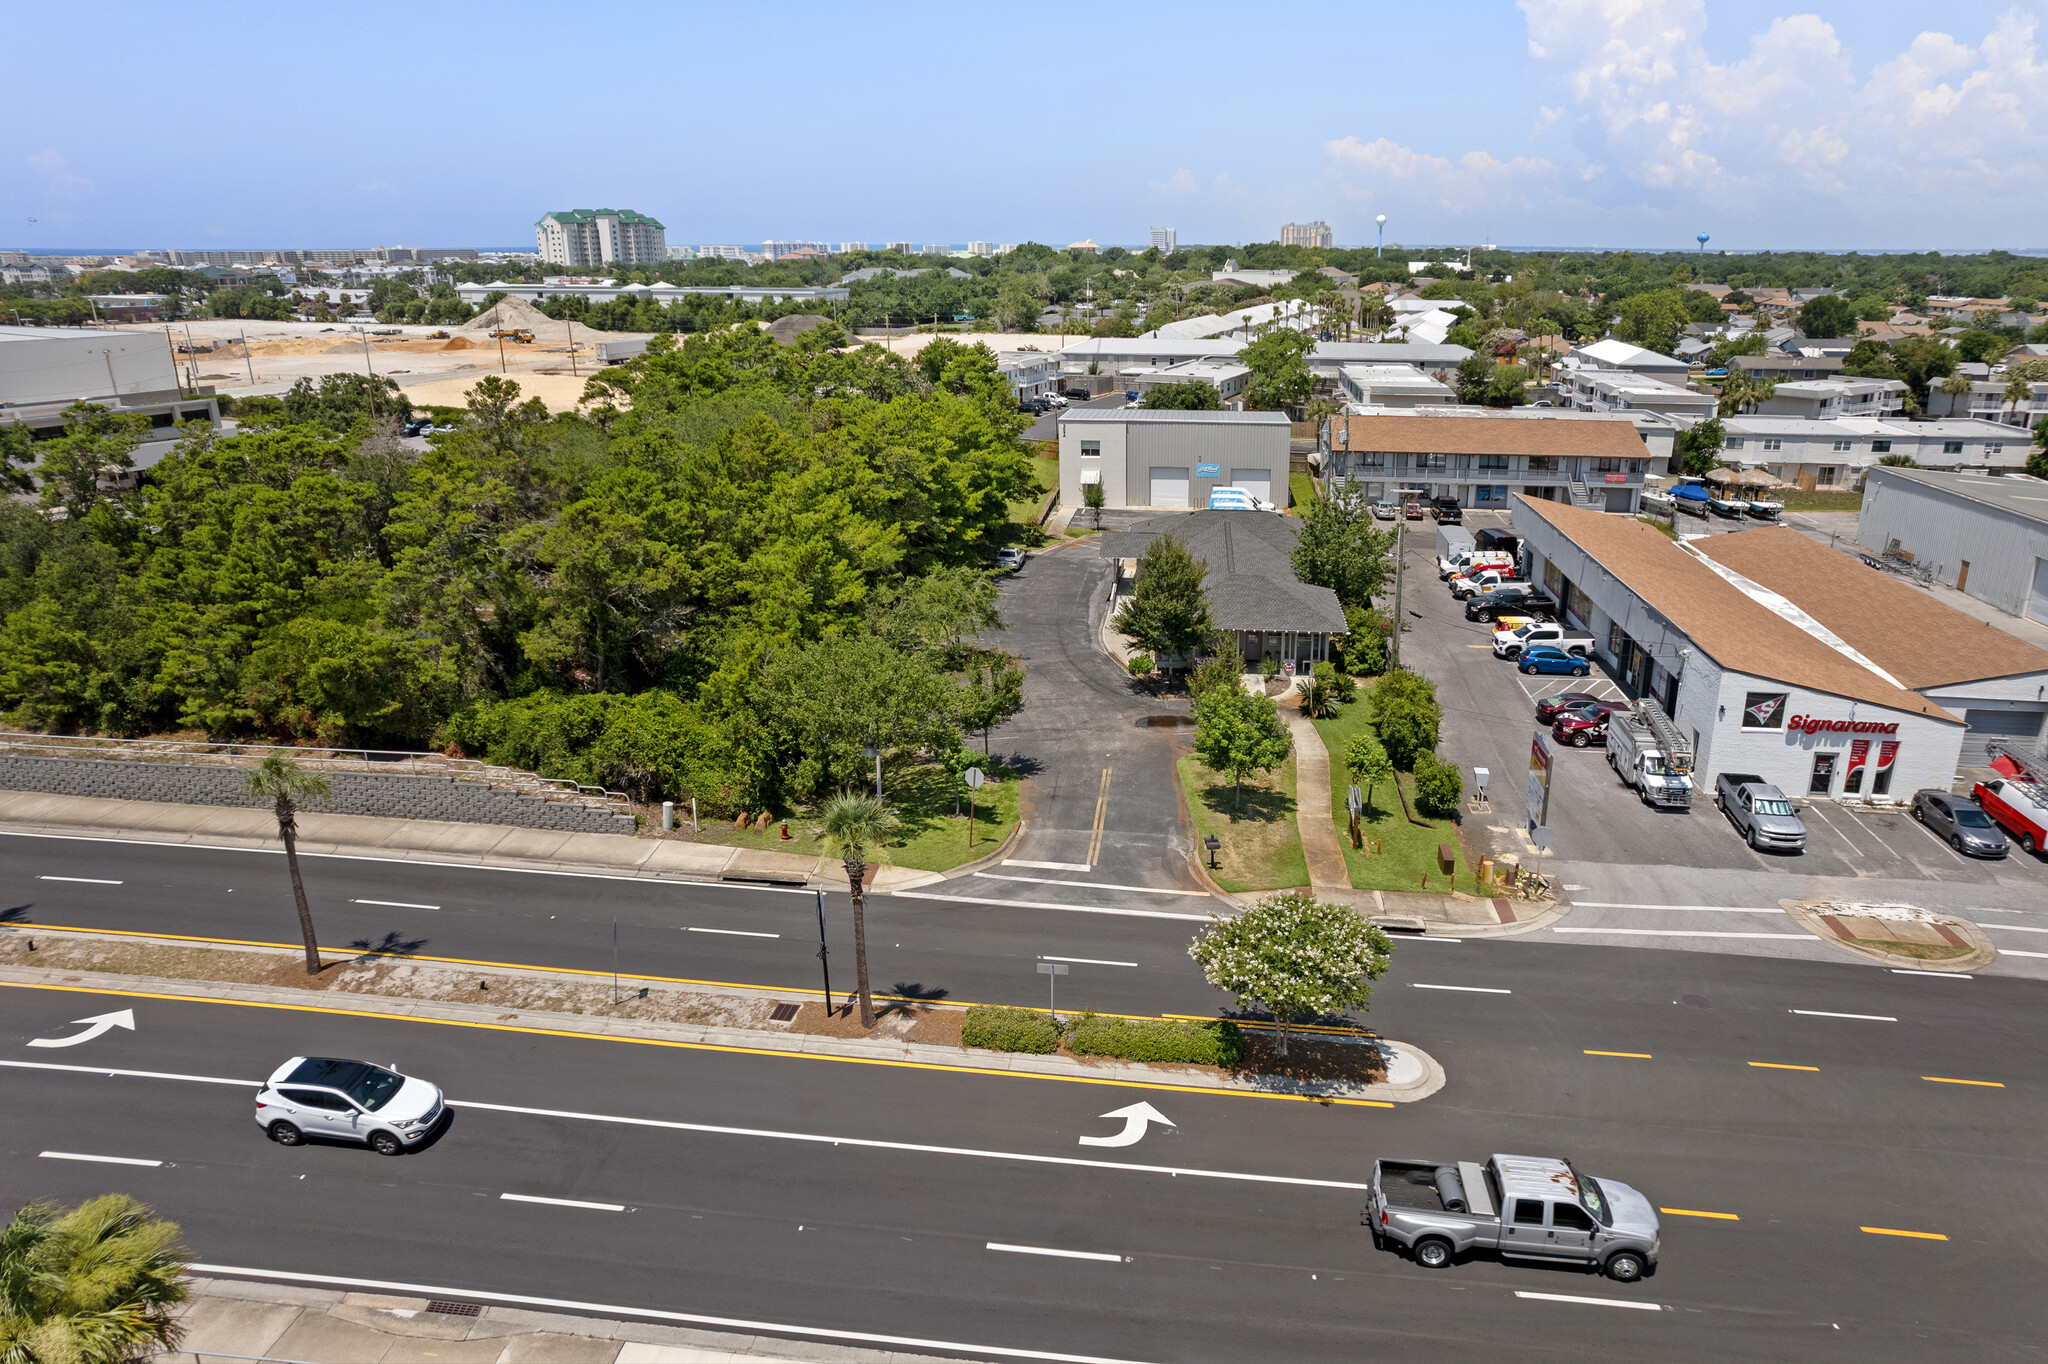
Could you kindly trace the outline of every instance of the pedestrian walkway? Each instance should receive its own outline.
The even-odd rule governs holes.
[[[313,809],[298,813],[300,852],[472,865],[507,866],[653,878],[711,881],[785,880],[845,889],[843,865],[827,853],[746,849],[670,838],[563,832],[512,826],[330,814]],[[0,831],[48,833],[138,841],[277,850],[281,847],[274,814],[265,808],[205,806],[0,791]],[[944,879],[936,873],[886,866],[877,869],[870,883],[878,892],[907,889]]]
[[[1328,752],[1312,722],[1297,710],[1286,716],[1293,737],[1296,762],[1296,817],[1312,889],[1319,895],[1329,891],[1349,891],[1351,887],[1348,869],[1334,824],[1331,796],[1331,772]]]

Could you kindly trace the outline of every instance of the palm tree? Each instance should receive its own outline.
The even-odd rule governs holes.
[[[821,835],[837,845],[848,879],[853,915],[857,986],[862,1028],[873,1028],[875,1017],[869,983],[864,930],[865,881],[871,854],[884,845],[896,830],[896,819],[876,798],[863,794],[844,794],[827,801],[821,812]]]
[[[1939,387],[1940,391],[1949,397],[1948,415],[1952,416],[1961,415],[1956,410],[1961,399],[1972,391],[1973,381],[1967,376],[1960,373],[1951,373],[1943,379]]]
[[[2013,377],[2008,383],[2003,392],[2003,398],[2010,406],[2012,415],[2016,418],[2021,406],[2031,400],[2032,386],[2028,379],[2021,377]],[[2022,424],[2015,420],[2014,425]]]
[[[244,793],[255,798],[272,800],[287,858],[289,873],[306,951],[306,968],[309,975],[316,975],[321,969],[315,931],[304,889],[296,852],[297,802],[307,799],[327,799],[331,793],[329,784],[323,777],[304,771],[291,758],[272,753],[244,781]]]
[[[177,1242],[178,1224],[153,1218],[146,1207],[127,1195],[113,1194],[89,1200],[73,1211],[42,1201],[23,1206],[0,1234],[0,1360],[74,1361],[78,1364],[115,1364],[176,1347],[183,1330],[168,1309],[188,1297],[183,1275],[190,1258]]]

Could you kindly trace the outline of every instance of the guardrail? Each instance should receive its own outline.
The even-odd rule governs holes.
[[[123,739],[0,731],[0,754],[109,761],[175,763],[253,768],[267,756],[285,756],[307,770],[447,777],[629,816],[633,814],[631,800],[625,793],[471,759],[430,752],[308,747],[149,739]]]

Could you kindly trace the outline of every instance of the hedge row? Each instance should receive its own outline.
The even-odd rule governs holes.
[[[1244,1054],[1244,1036],[1236,1024],[1225,1020],[1199,1022],[1135,1020],[1086,1014],[1059,1026],[1044,1014],[1018,1007],[978,1006],[968,1009],[961,1033],[966,1046],[1003,1051],[1044,1054],[1056,1051],[1063,1037],[1070,1052],[1135,1061],[1199,1064],[1227,1067],[1237,1064]]]

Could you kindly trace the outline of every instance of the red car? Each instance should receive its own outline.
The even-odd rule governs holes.
[[[1411,501],[1406,504],[1405,519],[1419,521],[1424,519],[1424,512],[1421,504]]]
[[[1586,692],[1567,692],[1541,698],[1536,703],[1536,718],[1539,724],[1547,726],[1552,724],[1560,711],[1582,705],[1600,703],[1600,698]]]
[[[1552,731],[1554,738],[1581,748],[1605,743],[1609,716],[1614,712],[1628,709],[1627,703],[1597,700],[1559,711],[1553,720]]]

